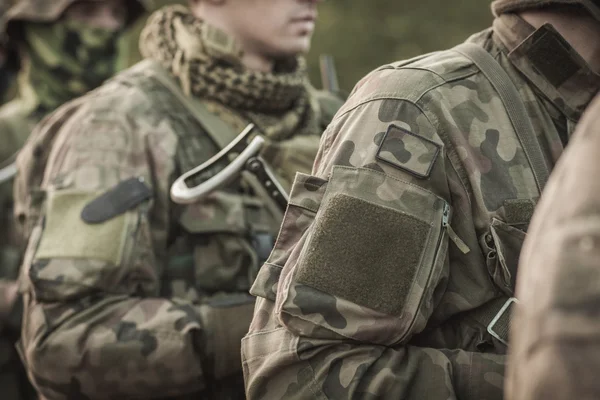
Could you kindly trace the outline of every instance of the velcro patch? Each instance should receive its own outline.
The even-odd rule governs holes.
[[[390,125],[379,147],[376,158],[389,164],[395,167],[406,171],[419,178],[428,178],[440,151],[440,145],[426,138],[410,132],[395,125]]]
[[[149,199],[152,197],[152,193],[146,184],[139,178],[131,178],[121,182],[86,205],[82,211],[81,216],[82,220],[89,224],[95,224],[104,222],[121,214]]]
[[[581,70],[581,66],[574,57],[572,46],[549,24],[533,33],[531,37],[531,46],[526,53],[530,61],[537,70],[555,87],[559,87]]]
[[[508,199],[504,201],[505,215],[505,222],[509,224],[528,224],[530,221],[533,215],[536,203],[533,199]]]
[[[337,194],[332,197],[315,226],[314,235],[310,240],[306,254],[300,265],[296,276],[297,282],[332,295],[389,315],[400,316],[408,303],[420,265],[420,261],[430,229],[428,224],[407,214],[343,194]],[[402,256],[398,257],[400,248]]]

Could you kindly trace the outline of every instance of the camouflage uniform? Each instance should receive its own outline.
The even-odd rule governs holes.
[[[309,171],[323,130],[332,116],[323,105],[335,103],[332,98],[307,86],[306,72],[300,60],[280,60],[276,75],[249,71],[240,64],[236,43],[220,31],[201,22],[179,6],[157,10],[145,27],[140,44],[146,59],[84,97],[62,107],[37,128],[20,156],[16,195],[17,213],[22,213],[27,232],[33,227],[22,273],[25,311],[20,350],[35,387],[48,399],[141,399],[148,398],[239,399],[244,398],[239,344],[249,325],[255,300],[247,293],[258,269],[269,253],[282,218],[255,192],[250,180],[242,179],[201,201],[185,206],[171,202],[168,191],[176,178],[220,151],[219,138],[210,134],[202,109],[239,132],[252,120],[268,140],[264,155],[283,178],[290,176],[289,167]],[[96,225],[83,217],[90,209],[109,215]],[[265,80],[274,86],[262,87]],[[109,211],[119,207],[123,213]]]
[[[578,128],[572,141],[555,169],[534,216],[521,256],[517,292],[521,303],[517,309],[511,331],[511,361],[507,374],[507,399],[516,400],[600,399],[600,384],[597,375],[600,357],[597,344],[600,328],[597,315],[599,303],[600,261],[599,247],[600,227],[599,219],[600,189],[598,181],[600,166],[598,155],[600,148],[600,98],[593,102]]]
[[[76,0],[44,1],[24,0],[15,3],[4,15],[1,29],[3,33],[8,32],[11,46],[18,50],[20,58],[20,68],[16,98],[0,107],[0,169],[10,166],[14,162],[17,151],[22,147],[33,128],[44,116],[65,102],[82,94],[98,85],[115,72],[96,58],[94,44],[89,37],[98,37],[101,33],[91,34],[92,29],[88,28],[78,31],[83,35],[77,36],[76,28],[60,18],[61,13]],[[13,399],[28,398],[33,396],[14,346],[20,332],[21,316],[21,302],[17,295],[16,282],[19,264],[23,249],[13,223],[12,180],[0,182],[0,388],[3,399]],[[141,14],[142,8],[140,2],[130,7],[130,21]],[[66,48],[79,51],[78,58]],[[113,34],[104,32],[105,38]]]
[[[311,175],[297,174],[288,208],[274,251],[261,269],[250,293],[259,296],[250,330],[241,345],[248,399],[454,399],[471,400],[502,399],[506,346],[486,329],[494,317],[513,293],[518,256],[531,214],[541,189],[527,155],[495,88],[474,63],[460,52],[448,50],[381,67],[359,82],[324,134]],[[493,27],[468,39],[492,55],[517,88],[536,135],[527,139],[542,153],[542,167],[548,169],[557,161],[576,121],[600,85],[600,79],[549,24],[536,30],[514,13],[496,17]]]

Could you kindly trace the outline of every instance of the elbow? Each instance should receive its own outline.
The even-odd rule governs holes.
[[[169,303],[159,299],[105,298],[96,303],[76,306],[63,303],[34,303],[26,306],[20,349],[21,355],[31,380],[38,391],[48,400],[65,400],[73,398],[103,399],[108,398],[153,398],[192,393],[204,388],[203,372],[192,342],[191,331],[199,329],[196,325],[190,325],[182,332],[172,329],[185,313],[172,310],[165,314],[156,315],[143,322],[133,322],[141,310],[166,308]],[[173,374],[165,374],[165,370],[171,370]]]
[[[32,383],[40,394],[47,400],[59,400],[68,399],[72,390],[71,386],[77,382],[71,379],[74,370],[82,364],[81,356],[69,344],[80,341],[80,338],[71,335],[63,336],[54,331],[54,326],[46,321],[46,314],[42,306],[37,305],[28,309],[24,315],[21,339],[17,345],[22,360]],[[84,333],[80,330],[79,335]]]

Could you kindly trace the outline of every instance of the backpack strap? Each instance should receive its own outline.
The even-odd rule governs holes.
[[[494,87],[504,105],[519,140],[530,165],[539,191],[541,193],[548,180],[550,169],[546,162],[541,148],[538,142],[532,125],[525,106],[521,98],[515,85],[508,75],[496,60],[483,48],[473,43],[463,43],[453,49],[468,58],[478,67]]]

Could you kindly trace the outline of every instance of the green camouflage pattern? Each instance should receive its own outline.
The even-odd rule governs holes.
[[[244,397],[239,344],[250,323],[255,299],[247,293],[268,251],[262,255],[257,240],[261,235],[275,239],[282,217],[273,212],[244,179],[198,203],[184,206],[171,203],[168,189],[177,177],[220,151],[191,109],[182,105],[183,90],[173,94],[160,81],[165,78],[176,80],[165,71],[148,60],[120,74],[95,91],[60,108],[36,129],[18,159],[19,171],[16,186],[16,213],[22,217],[24,231],[31,236],[21,276],[25,312],[20,351],[36,389],[48,399],[164,398],[175,399],[240,399]],[[78,216],[83,205],[128,177],[141,177],[153,193],[152,199],[99,225],[87,225]],[[306,160],[300,169],[309,173],[321,134],[315,131],[304,146],[296,146],[295,160]],[[249,121],[220,104],[206,101],[204,106],[240,131]],[[67,236],[78,240],[63,240]]]
[[[8,10],[5,17],[2,21],[0,26],[2,30],[7,29],[11,32],[15,25],[19,25],[23,22],[54,22],[60,19],[62,15],[67,8],[78,0],[54,0],[50,1],[42,0],[13,0],[12,5]],[[128,0],[127,4],[129,8],[128,17],[128,22],[133,22],[139,18],[145,10],[149,10],[153,8],[154,0]],[[104,1],[102,0],[91,0],[94,1]],[[9,27],[3,26],[5,23]]]
[[[502,399],[507,347],[490,335],[475,315],[488,304],[514,295],[513,279],[529,218],[540,194],[520,141],[494,87],[470,60],[451,49],[384,66],[360,81],[323,136],[311,175],[297,174],[290,201],[273,253],[262,267],[250,292],[258,297],[252,324],[241,345],[247,399]],[[577,64],[576,72],[560,87],[548,86],[547,79],[519,57],[520,45],[528,49],[534,28],[516,16],[505,15],[496,20],[494,28],[475,35],[468,40],[482,46],[495,57],[517,87],[529,115],[546,163],[554,166],[564,147],[561,137],[568,138],[582,110],[591,100],[590,90],[600,88],[600,78],[570,48],[567,59],[557,59],[555,65]],[[585,75],[587,84],[572,84]]]
[[[24,40],[27,46],[28,68],[28,76],[31,84],[35,89],[40,106],[50,111],[67,101],[80,96],[97,87],[114,74],[122,66],[119,62],[119,57],[122,53],[118,51],[118,42],[121,32],[87,26],[75,21],[66,20],[50,24],[26,23],[23,28],[24,34]]]
[[[521,257],[516,294],[521,301],[516,311],[511,330],[510,364],[507,373],[507,400],[523,400],[594,399],[600,397],[600,386],[596,373],[600,358],[597,344],[600,328],[597,316],[598,301],[600,220],[599,216],[600,190],[598,179],[600,168],[598,153],[600,146],[600,99],[596,99],[590,106],[577,129],[571,142],[554,171],[533,217]]]

